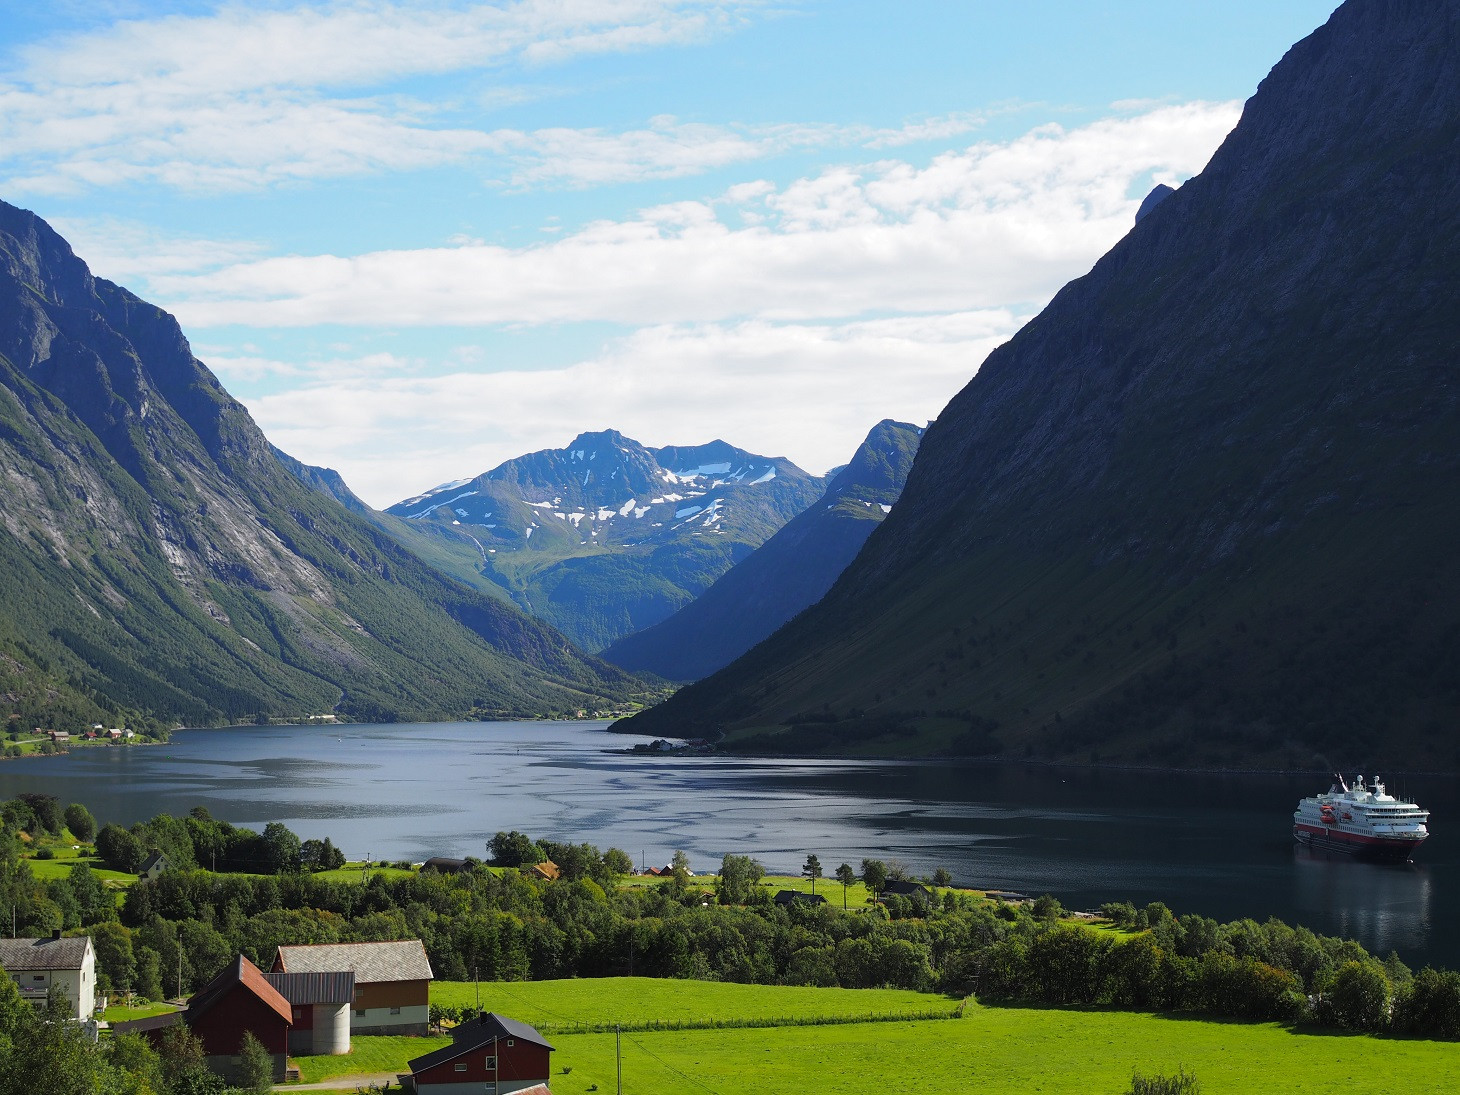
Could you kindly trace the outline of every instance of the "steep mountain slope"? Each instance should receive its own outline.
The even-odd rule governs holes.
[[[627,725],[650,734],[728,731],[731,746],[880,752],[982,752],[1179,765],[1349,764],[1460,769],[1460,443],[1460,5],[1409,0],[1352,0],[1275,66],[1206,170],[1155,206],[1112,251],[989,359],[927,432],[900,503],[826,598],[748,656]]]
[[[0,204],[0,666],[15,683],[0,701],[0,711],[32,710],[33,682],[46,680],[51,709],[72,716],[129,711],[193,723],[331,710],[371,719],[468,713],[528,714],[607,705],[625,697],[634,684],[617,669],[581,658],[561,635],[511,608],[447,580],[321,491],[307,489],[282,465],[246,412],[193,356],[173,317],[90,273],[62,239],[34,214]]]
[[[764,458],[718,441],[699,446],[650,449],[613,430],[581,434],[567,448],[545,450],[514,459],[476,478],[446,484],[390,507],[388,513],[434,535],[443,546],[453,539],[458,565],[470,565],[511,593],[519,605],[559,628],[587,649],[598,650],[619,637],[661,621],[703,591],[819,496],[825,483],[782,458]]]
[[[693,680],[709,675],[734,660],[823,596],[897,501],[923,432],[916,426],[885,420],[873,428],[848,465],[837,471],[824,495],[716,581],[710,589],[663,622],[618,641],[604,652],[604,658],[633,672],[647,671],[671,680]]]

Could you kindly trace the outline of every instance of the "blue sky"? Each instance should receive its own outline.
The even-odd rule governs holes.
[[[1327,18],[1332,1],[1190,3],[939,0],[499,0],[495,3],[228,4],[69,0],[0,10],[0,197],[51,219],[94,269],[175,312],[201,356],[281,447],[308,461],[338,468],[365,499],[379,506],[526,451],[565,444],[580,430],[615,427],[652,445],[724,439],[822,471],[844,460],[878,418],[931,419],[995,347],[1128,229],[1135,206],[1154,181],[1179,182],[1201,168],[1263,76],[1289,46]]]

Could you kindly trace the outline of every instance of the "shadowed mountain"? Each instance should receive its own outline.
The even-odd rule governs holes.
[[[87,270],[62,238],[34,215],[0,202],[0,588],[0,708],[22,718],[103,721],[125,711],[167,722],[205,723],[332,710],[360,718],[418,718],[469,713],[533,714],[614,705],[637,686],[618,669],[584,658],[552,628],[440,575],[353,512],[343,483],[310,490],[287,469],[245,411],[195,357],[173,317]]]
[[[604,652],[605,659],[634,672],[646,671],[671,680],[696,680],[724,667],[822,597],[896,502],[917,449],[921,429],[886,419],[874,427],[849,464],[838,470],[825,494],[719,579],[707,591],[663,622],[618,641]]]
[[[988,360],[927,431],[900,502],[825,599],[740,660],[625,725],[655,735],[725,733],[729,747],[891,753],[988,753],[1173,765],[1372,765],[1460,769],[1460,389],[1460,5],[1419,0],[1351,0],[1274,67],[1205,171],[1156,204],[1112,250]]]

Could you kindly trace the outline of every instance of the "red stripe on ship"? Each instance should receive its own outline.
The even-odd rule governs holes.
[[[1408,837],[1394,836],[1378,837],[1348,832],[1337,828],[1326,828],[1303,823],[1296,823],[1295,828],[1313,835],[1360,844],[1379,845],[1401,845],[1420,844],[1425,836]]]

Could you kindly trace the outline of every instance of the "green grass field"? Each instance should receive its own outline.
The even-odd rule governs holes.
[[[885,1087],[910,1091],[1040,1093],[1044,1095],[1118,1095],[1129,1090],[1132,1072],[1173,1074],[1180,1066],[1197,1074],[1204,1095],[1327,1095],[1336,1089],[1360,1087],[1418,1095],[1449,1093],[1460,1087],[1460,1049],[1448,1043],[1300,1034],[1272,1024],[1213,1023],[1120,1012],[971,1008],[963,1019],[912,1023],[640,1033],[623,1038],[624,1091],[660,1095],[722,1095],[749,1090],[766,1095],[859,1095]],[[555,1095],[615,1090],[614,1036],[593,1034],[555,1036],[552,1085]]]
[[[483,982],[480,986],[481,1007],[534,1025],[557,1026],[579,1023],[693,1022],[713,1018],[729,1020],[834,1018],[922,1014],[937,1010],[951,1010],[958,1002],[942,996],[901,989],[852,989],[791,986],[765,986],[636,977],[571,979],[535,982]],[[446,1007],[473,1007],[477,998],[477,986],[469,982],[433,982],[430,1001]]]
[[[1460,1047],[1450,1043],[1298,1032],[1273,1024],[1215,1022],[1126,1012],[970,1006],[962,1019],[636,1033],[623,1035],[624,1091],[660,1095],[722,1095],[749,1090],[768,1095],[859,1095],[887,1084],[922,1091],[980,1091],[1061,1095],[1117,1095],[1128,1090],[1133,1072],[1170,1074],[1183,1067],[1198,1075],[1204,1095],[1325,1095],[1344,1087],[1434,1095],[1460,1089]],[[617,1014],[629,1019],[778,1018],[925,1008],[943,998],[894,990],[829,990],[644,979],[579,980],[483,985],[482,1006],[534,1024],[594,1020]],[[613,1034],[554,1034],[552,1087],[556,1095],[615,1090]],[[348,1057],[298,1059],[306,1083],[362,1074],[404,1071],[406,1062],[445,1043],[441,1038],[359,1037]],[[471,1003],[471,984],[437,983],[432,994],[438,1003]]]
[[[179,1010],[174,1005],[163,1002],[151,1002],[132,1007],[117,1005],[109,1006],[103,1014],[103,1019],[108,1023],[134,1020]]]
[[[352,1053],[344,1056],[307,1056],[290,1058],[300,1069],[302,1083],[321,1082],[341,1076],[407,1072],[406,1062],[450,1043],[450,1037],[362,1036],[353,1036],[351,1042]]]

